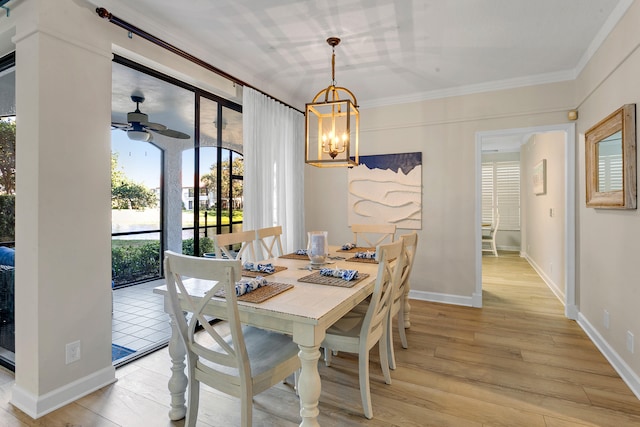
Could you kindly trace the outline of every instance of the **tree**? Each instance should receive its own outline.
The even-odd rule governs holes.
[[[232,164],[232,172],[229,167],[230,163],[228,159],[222,162],[221,188],[220,189],[223,200],[224,199],[229,197],[229,186],[231,182],[230,173],[237,176],[243,176],[244,168],[243,158],[239,157],[235,157]],[[207,193],[212,192],[216,193],[217,171],[218,164],[215,163],[211,166],[209,174],[202,175],[201,182]],[[243,184],[241,180],[233,180],[232,194],[231,196],[233,199],[242,197],[243,193]]]
[[[112,192],[112,209],[143,209],[149,207],[156,207],[158,202],[155,192],[149,189],[142,184],[136,183],[129,179],[124,172],[118,169],[118,155],[115,153],[111,153],[111,170]]]
[[[7,194],[15,194],[15,162],[16,140],[16,126],[15,121],[10,121],[0,120],[0,192]]]

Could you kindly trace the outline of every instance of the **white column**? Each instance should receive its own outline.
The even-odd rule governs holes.
[[[182,254],[182,183],[181,179],[182,175],[182,160],[183,144],[178,144],[171,140],[172,143],[161,145],[164,149],[164,177],[165,199],[164,216],[166,249],[171,250]]]
[[[17,135],[16,194],[16,379],[11,401],[34,419],[115,380],[115,371],[111,364],[110,141],[111,92],[111,45],[104,33],[106,24],[87,8],[72,0],[26,0],[12,6],[10,19],[15,22]],[[66,364],[65,345],[77,341],[81,342],[80,360]]]

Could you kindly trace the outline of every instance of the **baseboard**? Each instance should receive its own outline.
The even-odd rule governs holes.
[[[599,333],[581,313],[579,313],[577,323],[584,331],[609,362],[639,400],[640,398],[640,378],[635,373],[611,346],[606,341]]]
[[[12,391],[11,404],[15,406],[32,418],[36,419],[45,415],[80,398],[116,381],[115,374],[115,369],[112,365],[50,392],[37,396],[14,384]]]
[[[508,246],[502,245],[496,247],[498,251],[517,252],[518,252],[522,249],[521,248],[520,246]]]
[[[529,256],[525,254],[525,258],[537,273],[547,285],[549,288],[559,300],[564,307],[565,304],[565,294],[550,277],[548,277],[544,270],[535,263]]]
[[[409,294],[409,298],[419,300],[432,302],[445,303],[455,305],[474,307],[474,302],[473,297],[468,297],[456,295],[439,293],[429,292],[422,291],[410,290]]]

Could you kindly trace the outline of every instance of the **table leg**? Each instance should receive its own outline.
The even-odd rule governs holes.
[[[301,408],[300,413],[302,420],[299,427],[319,427],[317,420],[319,412],[318,406],[321,389],[321,384],[318,369],[318,361],[320,357],[319,346],[307,346],[299,345],[300,352],[298,353],[301,363],[301,371],[298,383],[298,392],[300,399]]]
[[[170,313],[171,337],[168,346],[168,350],[171,360],[171,376],[168,383],[168,388],[171,395],[171,401],[170,405],[169,418],[174,421],[182,419],[186,416],[185,393],[187,387],[188,381],[185,371],[185,360],[186,352],[183,343],[180,338],[176,321],[174,316]]]
[[[407,284],[407,286],[405,286],[404,299],[404,327],[405,329],[410,328],[411,324],[410,323],[410,312],[411,308],[409,302],[409,292],[410,288]]]

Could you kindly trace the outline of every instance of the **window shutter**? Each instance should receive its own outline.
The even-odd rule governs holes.
[[[482,216],[482,223],[487,224],[492,223],[493,219],[494,194],[493,191],[494,187],[493,176],[494,178],[493,169],[493,163],[483,163],[482,166]]]
[[[493,223],[493,216],[496,209],[500,212],[500,229],[505,230],[520,230],[520,165],[519,161],[501,161],[499,162],[487,162],[482,164],[482,223]]]
[[[517,161],[510,161],[506,162],[495,162],[496,172],[496,184],[497,204],[500,215],[500,228],[504,230],[520,230],[520,163]]]

